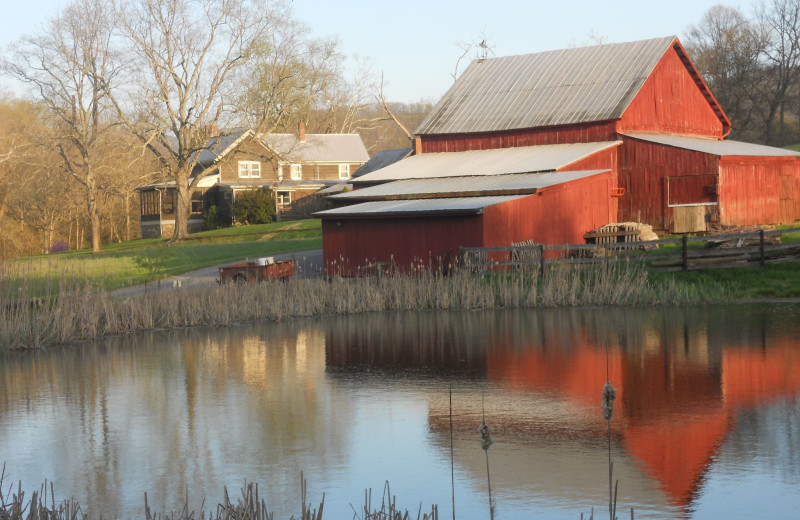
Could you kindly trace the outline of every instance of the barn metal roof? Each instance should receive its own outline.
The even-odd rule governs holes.
[[[396,149],[379,151],[355,172],[353,173],[353,177],[359,177],[378,170],[403,159],[410,155],[413,149],[411,148],[405,148],[401,149]]]
[[[611,120],[620,118],[660,59],[677,40],[673,35],[663,38],[543,52],[532,54],[474,60],[414,132],[420,135],[486,132]]]
[[[258,138],[276,152],[287,162],[365,163],[369,160],[369,155],[359,134],[306,134],[306,140],[301,142],[296,134],[261,134]]]
[[[427,198],[479,195],[505,195],[527,193],[534,193],[539,189],[599,174],[609,170],[593,170],[589,171],[575,171],[484,176],[454,177],[427,179],[404,180],[387,183],[331,196],[330,200],[344,201]]]
[[[552,171],[566,166],[593,154],[611,147],[619,145],[621,141],[548,145],[459,152],[426,153],[409,157],[372,173],[353,179],[352,184],[380,183],[394,180],[495,175]]]
[[[393,216],[406,216],[410,217],[422,215],[474,215],[481,214],[486,207],[518,199],[526,195],[516,196],[497,196],[471,197],[413,200],[385,201],[374,201],[317,212],[312,215],[321,219],[330,218]]]
[[[743,142],[736,141],[669,135],[634,133],[628,133],[624,136],[654,143],[720,156],[750,156],[769,157],[800,156],[800,152],[779,148]]]

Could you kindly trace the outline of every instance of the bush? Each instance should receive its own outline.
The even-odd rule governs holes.
[[[235,201],[232,206],[232,213],[234,221],[243,224],[265,224],[273,221],[275,213],[275,204],[273,198],[266,190],[258,189],[239,192],[236,195]]]
[[[62,240],[58,240],[53,243],[48,250],[48,253],[52,254],[53,253],[65,252],[70,250],[70,246],[66,241]]]
[[[222,228],[230,226],[230,215],[225,210],[212,205],[203,216],[204,224],[204,229],[211,230]]]

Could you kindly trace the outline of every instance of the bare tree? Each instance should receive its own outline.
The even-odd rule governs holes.
[[[51,21],[43,34],[23,39],[15,46],[12,59],[5,62],[5,69],[17,78],[34,87],[52,119],[53,139],[65,171],[82,186],[91,230],[92,250],[99,253],[101,242],[100,215],[98,209],[97,159],[96,148],[108,126],[103,114],[108,106],[104,91],[98,77],[113,78],[116,72],[111,65],[110,42],[112,28],[106,3],[101,0],[77,0]]]
[[[700,72],[732,122],[734,136],[750,140],[759,139],[764,134],[761,130],[754,128],[763,105],[760,90],[765,80],[765,72],[761,59],[766,48],[768,39],[758,24],[751,21],[738,9],[718,4],[706,11],[699,23],[689,27],[687,31],[686,46]]]
[[[757,19],[766,32],[768,39],[764,52],[769,79],[764,85],[762,93],[767,102],[767,108],[764,114],[764,124],[765,128],[764,139],[768,144],[782,144],[776,136],[775,121],[777,117],[780,125],[778,133],[782,133],[784,129],[784,113],[791,89],[797,87],[800,76],[800,0],[770,0],[766,2],[761,2],[756,9]]]
[[[187,238],[191,196],[201,179],[215,171],[213,166],[194,172],[201,151],[207,147],[208,137],[205,128],[223,123],[229,106],[237,97],[232,75],[252,57],[263,38],[289,19],[289,11],[281,0],[123,0],[117,7],[117,17],[129,53],[136,57],[133,68],[139,72],[133,83],[135,90],[125,94],[106,78],[102,78],[124,124],[158,160],[168,177],[176,183],[177,197],[175,239]]]

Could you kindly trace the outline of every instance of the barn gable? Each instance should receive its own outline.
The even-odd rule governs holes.
[[[689,59],[679,42],[676,39],[663,56],[622,115],[617,125],[617,132],[641,131],[704,136],[720,139],[730,130],[730,122],[724,113]]]

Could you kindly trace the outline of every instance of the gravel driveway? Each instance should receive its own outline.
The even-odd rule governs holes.
[[[110,292],[111,296],[126,297],[139,295],[149,291],[173,290],[188,287],[194,287],[205,284],[217,283],[219,276],[219,267],[242,262],[245,260],[240,260],[219,265],[212,266],[163,279],[158,282],[115,290]],[[321,277],[323,273],[323,258],[322,249],[317,249],[287,254],[273,255],[276,260],[283,260],[294,258],[297,264],[298,276],[307,278],[316,277]]]

